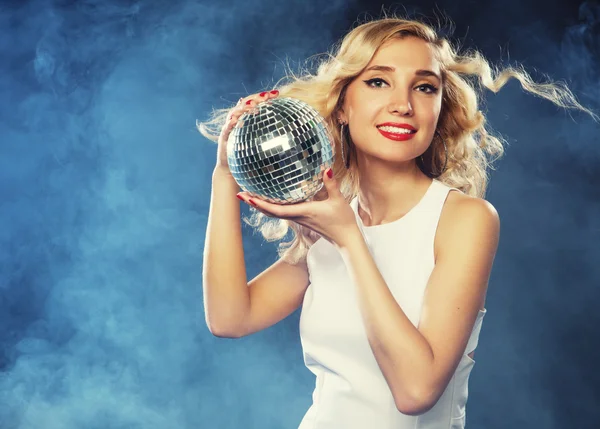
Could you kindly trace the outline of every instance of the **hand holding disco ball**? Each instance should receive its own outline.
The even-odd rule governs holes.
[[[226,148],[228,166],[233,177],[242,190],[265,201],[280,204],[292,204],[309,200],[323,187],[323,172],[333,165],[333,143],[324,118],[311,106],[295,98],[283,97],[269,99],[258,104],[253,111],[248,111],[242,114],[228,137]]]
[[[273,93],[249,96],[250,104],[241,101],[232,109],[219,139],[218,166],[227,165],[229,172],[244,191],[237,196],[267,216],[290,220],[309,228],[334,245],[342,247],[355,240],[360,233],[355,214],[341,192],[330,168],[333,163],[333,145],[324,120],[316,111],[303,102],[289,98],[276,99]],[[316,199],[321,188],[326,192],[326,199]],[[255,102],[260,103],[252,108]]]

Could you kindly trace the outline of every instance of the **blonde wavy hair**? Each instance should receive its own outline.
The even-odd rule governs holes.
[[[306,68],[299,76],[291,70],[275,86],[280,92],[280,96],[300,99],[315,108],[325,119],[334,139],[335,155],[333,170],[342,193],[349,203],[357,194],[359,181],[355,161],[346,169],[340,155],[342,142],[337,117],[347,86],[362,73],[380,47],[388,40],[413,36],[428,42],[433,48],[442,70],[442,106],[437,128],[447,146],[447,168],[436,179],[469,195],[481,198],[485,196],[488,183],[488,169],[493,169],[493,162],[504,154],[504,139],[492,135],[486,124],[486,118],[479,108],[482,93],[485,87],[496,94],[511,77],[517,79],[525,91],[551,101],[560,107],[578,109],[598,118],[594,113],[580,104],[564,83],[535,83],[522,66],[494,69],[478,50],[470,49],[463,53],[447,39],[438,35],[438,30],[423,21],[385,16],[387,17],[364,22],[353,29],[318,62],[315,75]],[[266,241],[283,240],[291,229],[293,233],[291,241],[279,243],[278,256],[292,264],[305,260],[308,249],[320,237],[311,230],[293,221],[271,218],[252,208],[251,219],[244,218],[244,222],[260,231]],[[422,171],[429,176],[441,170],[446,157],[443,145],[431,144],[424,156],[424,162],[418,164]],[[210,140],[217,141],[221,127],[230,108],[213,110],[211,121],[197,124],[199,131]]]

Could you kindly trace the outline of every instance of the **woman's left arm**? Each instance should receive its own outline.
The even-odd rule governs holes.
[[[465,350],[480,308],[484,302],[489,278],[498,244],[500,226],[498,213],[490,203],[483,199],[469,198],[457,203],[448,220],[452,228],[446,228],[438,248],[436,264],[428,281],[418,328],[409,320],[396,301],[377,267],[359,230],[355,230],[340,249],[351,276],[357,288],[358,301],[371,348],[394,397],[398,410],[406,414],[415,415],[422,414],[434,406],[450,381]]]

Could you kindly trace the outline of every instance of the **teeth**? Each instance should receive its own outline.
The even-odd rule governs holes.
[[[387,132],[395,133],[400,134],[408,134],[412,133],[412,131],[407,129],[391,126],[383,126],[378,128]]]

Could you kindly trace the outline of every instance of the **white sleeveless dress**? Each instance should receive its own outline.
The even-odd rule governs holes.
[[[312,398],[313,402],[300,423],[299,429],[459,429],[465,426],[469,376],[475,362],[468,355],[476,348],[485,310],[480,310],[463,356],[451,380],[436,405],[426,413],[418,416],[405,415],[397,410],[393,397],[369,345],[356,296],[356,287],[352,283],[341,255],[333,245],[321,238],[310,248],[307,258],[310,282],[305,294],[300,315],[300,334],[305,366],[317,376]],[[426,284],[434,266],[434,238],[443,205],[451,188],[435,178],[419,203],[399,220],[382,225],[364,226],[357,210],[358,202],[355,197],[350,204],[356,215],[359,226],[381,273],[397,302],[414,325],[418,327]]]

